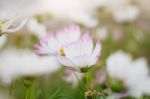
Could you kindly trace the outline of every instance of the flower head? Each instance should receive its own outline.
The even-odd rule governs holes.
[[[75,68],[76,69],[80,69],[84,67],[89,67],[96,64],[97,61],[100,54],[101,46],[100,42],[98,41],[97,40],[96,45],[94,49],[93,41],[89,33],[85,33],[85,34],[81,36],[81,32],[79,27],[77,26],[70,26],[68,27],[56,32],[56,34],[54,35],[51,34],[46,37],[42,39],[41,38],[40,44],[39,44],[35,46],[38,53],[41,54],[46,54],[53,55],[57,57],[58,57],[58,61],[63,65],[69,67]]]
[[[100,56],[101,46],[100,42],[98,41],[97,40],[96,44],[95,48],[94,48],[92,39],[88,33],[85,33],[81,38],[80,40],[69,44],[65,46],[63,46],[63,51],[65,55],[60,55],[58,56],[58,60],[59,60],[62,65],[63,63],[63,65],[68,67],[80,69],[85,67],[89,67],[96,64],[97,61],[99,56]]]
[[[149,71],[148,67],[149,67],[146,59],[144,58],[139,58],[135,60],[133,60],[131,55],[122,51],[118,51],[109,56],[107,60],[107,70],[110,77],[120,79],[124,82],[124,84],[128,89],[128,91],[129,95],[134,96],[138,98],[144,94],[150,94],[150,90],[148,86],[150,86],[150,82]]]

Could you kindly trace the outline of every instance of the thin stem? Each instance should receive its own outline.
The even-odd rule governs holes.
[[[90,81],[89,76],[87,71],[85,74],[86,84],[86,86],[87,90],[91,89],[90,86]]]
[[[14,81],[12,79],[12,81],[9,88],[9,99],[11,99],[12,94],[13,90]]]
[[[30,94],[30,88],[28,88],[26,94],[26,98],[24,99],[31,99],[29,98]]]
[[[32,81],[31,80],[32,84],[29,84],[29,86],[25,88],[27,88],[25,99],[35,99],[34,96],[34,86]]]

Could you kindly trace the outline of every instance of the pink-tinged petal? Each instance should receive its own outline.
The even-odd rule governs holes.
[[[57,31],[56,35],[59,42],[63,45],[65,45],[71,42],[72,42],[76,41],[80,39],[81,32],[79,27],[74,25],[71,25],[71,26],[64,28],[59,31]]]
[[[84,34],[81,39],[82,41],[81,52],[86,53],[84,54],[90,55],[92,53],[93,47],[93,42],[91,37],[88,32]]]
[[[88,59],[88,63],[89,61],[88,65],[90,66],[95,65],[98,60],[99,56],[100,56],[101,46],[100,42],[98,40],[95,47],[95,48],[92,53]]]
[[[67,68],[66,70],[65,68],[65,72],[67,75],[71,75],[74,71],[72,70]]]
[[[43,47],[40,45],[35,45],[34,48],[35,46],[35,51],[39,54],[45,54],[43,55],[47,54],[50,54],[50,52],[48,48],[47,47]]]
[[[50,49],[54,51],[56,52],[54,53],[58,53],[59,50],[61,46],[57,39],[56,38],[52,33],[51,36],[50,34],[47,40],[47,44],[49,48]]]
[[[55,37],[53,34],[50,34],[44,37],[40,40],[40,44],[39,45],[35,45],[36,52],[39,54],[47,54],[56,55],[58,50],[60,47],[60,46]]]
[[[72,63],[73,62],[69,59],[63,56],[58,56],[58,61],[63,65],[67,67],[71,67],[72,68],[76,67],[76,65]]]
[[[65,54],[66,54],[66,56],[70,58],[85,54],[86,55],[90,56],[92,52],[93,48],[93,43],[91,38],[87,32],[86,34],[82,36],[81,40],[74,42],[71,43],[65,46],[63,46]]]

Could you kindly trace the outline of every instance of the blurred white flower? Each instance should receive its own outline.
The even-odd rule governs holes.
[[[112,14],[115,21],[120,23],[125,22],[131,22],[136,20],[139,15],[140,12],[138,7],[137,6],[133,6],[129,5],[131,6],[127,6],[120,8],[119,8],[114,11],[113,12]]]
[[[107,70],[109,74],[111,77],[120,79],[124,81],[125,86],[127,86],[129,90],[129,94],[133,96],[139,97],[144,94],[150,94],[150,86],[149,88],[150,84],[150,79],[149,75],[148,66],[147,62],[145,58],[140,58],[136,60],[133,61],[131,56],[128,54],[121,51],[117,51],[119,52],[114,53],[110,56],[108,57],[107,62]]]
[[[107,8],[106,9],[110,10],[111,11],[115,9],[119,9],[117,8],[125,6],[131,3],[131,0],[113,0],[113,3],[112,0],[103,0],[104,2],[103,1],[103,6]]]
[[[130,55],[125,53],[121,51],[117,51],[119,52],[114,53],[107,58],[107,69],[110,76],[119,78],[120,79],[125,79],[128,73],[126,73],[129,69],[130,66],[129,65],[132,60]]]
[[[27,30],[32,33],[33,33],[39,37],[40,38],[44,37],[47,33],[48,31],[46,29],[46,25],[45,27],[42,23],[41,25],[36,18],[32,18],[28,21],[27,26]]]
[[[59,62],[65,66],[77,69],[80,69],[85,67],[89,67],[96,64],[96,62],[97,62],[100,55],[101,47],[101,45],[99,41],[96,42],[95,48],[94,49],[93,41],[89,34],[87,33],[85,33],[80,40],[69,44],[63,47],[63,53],[64,53],[63,55],[59,55],[58,58]]]
[[[94,17],[93,15],[97,7],[102,5],[103,2],[100,0],[60,0],[24,0],[2,0],[1,2],[0,0],[1,5],[0,10],[1,8],[7,15],[11,12],[16,12],[20,13],[24,16],[26,17],[29,16],[33,16],[37,14],[50,13],[55,18],[61,18],[72,21],[80,23],[85,25],[91,27],[95,26],[98,22]],[[16,5],[17,2],[17,7]],[[1,14],[1,10],[0,11]]]
[[[64,28],[58,31],[54,34],[55,33],[50,33],[45,37],[40,40],[40,44],[39,44],[35,46],[38,53],[39,54],[50,54],[52,55],[63,54],[63,48],[62,50],[63,46],[64,46],[68,44],[79,40],[80,38],[81,32],[79,27],[74,25],[71,25],[71,26]]]
[[[1,35],[3,33],[10,33],[18,31],[21,27],[22,28],[27,21],[27,19],[21,20],[21,23],[20,21],[18,25],[17,23],[19,20],[19,15],[15,14],[16,15],[8,16],[10,15],[4,16],[2,17],[1,15],[0,20],[0,31]]]
[[[83,78],[83,74],[79,72],[68,69],[66,69],[66,72],[67,76],[63,78],[66,82],[70,83],[73,87],[76,87],[81,79]]]
[[[0,35],[0,48],[2,48],[2,46],[6,43],[7,39],[7,36],[6,35],[2,35],[1,37]]]
[[[113,3],[112,0],[103,0],[104,2],[103,1],[103,6],[106,10],[107,11],[112,14],[112,16],[115,21],[120,23],[125,22],[131,22],[135,20],[136,20],[139,15],[140,11],[138,6],[132,4],[131,0],[113,0]]]
[[[96,30],[96,35],[97,39],[104,40],[108,37],[108,29],[105,27],[101,27]]]
[[[44,0],[46,1],[44,5],[45,7],[45,5],[49,7],[50,8],[47,8],[51,13],[54,17],[68,19],[66,20],[71,20],[85,25],[91,27],[96,26],[98,22],[97,21],[92,15],[95,11],[98,6],[101,5],[101,0],[61,0],[61,3],[60,0],[54,0],[48,1],[50,0]]]
[[[60,66],[55,57],[45,57],[47,56],[41,57],[32,52],[28,51],[23,51],[12,49],[8,49],[10,50],[6,50],[0,53],[0,64],[1,62],[0,69],[0,77],[4,83],[10,83],[12,79],[17,77],[20,76],[34,76],[44,74],[48,74],[52,73],[56,71],[60,68]]]

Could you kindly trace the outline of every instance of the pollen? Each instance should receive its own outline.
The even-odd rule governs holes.
[[[61,48],[59,51],[61,56],[65,56],[64,50]]]

